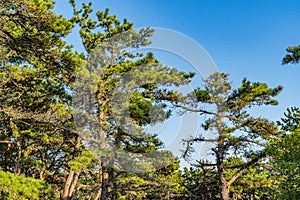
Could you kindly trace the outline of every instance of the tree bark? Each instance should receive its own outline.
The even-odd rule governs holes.
[[[231,199],[229,197],[229,190],[227,182],[224,176],[222,177],[221,178],[221,185],[222,183],[221,188],[221,194],[222,200],[227,200]]]
[[[103,200],[107,200],[109,196],[108,195],[108,181],[109,175],[107,171],[107,161],[108,159],[106,155],[101,155],[100,161],[99,178],[100,182],[100,186],[97,194],[94,200],[98,200],[99,199]],[[106,148],[106,144],[105,137],[106,132],[104,131],[102,127],[101,127],[99,131],[100,149],[103,150]],[[102,124],[102,122],[105,118],[105,113],[101,111],[99,114],[99,124],[103,125]],[[103,103],[101,100],[100,96],[98,96],[98,101],[99,105],[103,105]]]
[[[78,181],[79,175],[80,175],[80,171],[76,172],[75,172],[72,183],[70,186],[69,192],[68,196],[69,194],[69,198],[71,198],[73,196],[74,190]]]
[[[221,189],[220,193],[221,197],[222,200],[227,200],[231,199],[229,197],[229,189],[228,187],[229,185],[226,179],[224,172],[224,165],[222,159],[219,159],[218,157],[218,163],[217,167],[218,169],[219,179],[221,183]]]
[[[101,200],[107,200],[109,196],[108,195],[108,181],[109,175],[107,171],[106,172],[107,168],[106,163],[104,160],[101,164],[102,164],[102,168],[101,166],[102,172],[101,171],[102,175],[102,181],[101,188],[102,186],[101,191],[102,191],[101,196]]]
[[[219,105],[218,108],[218,114],[216,117],[216,124],[219,137],[218,140],[217,150],[215,151],[217,159],[217,166],[219,177],[219,179],[221,183],[221,189],[220,193],[221,197],[222,200],[229,200],[229,191],[228,184],[226,180],[225,173],[224,164],[223,159],[224,161],[224,151],[225,153],[224,145],[225,139],[224,141],[223,125],[221,119],[221,112],[219,112]]]
[[[74,170],[70,170],[68,177],[65,183],[64,189],[63,191],[62,200],[68,200],[69,198],[69,189],[71,185],[74,175]]]
[[[67,200],[71,199],[72,195],[73,195],[74,189],[77,183],[79,174],[81,172],[75,172],[74,170],[70,170],[69,174],[65,183],[65,184],[62,197],[60,198],[63,200]],[[80,148],[81,140],[80,136],[77,136],[77,138],[74,150],[73,157],[74,158],[76,157],[78,153]]]

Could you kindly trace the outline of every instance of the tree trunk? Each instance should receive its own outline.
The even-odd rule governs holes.
[[[79,175],[80,175],[80,171],[79,171],[75,173],[72,183],[70,186],[69,191],[69,195],[68,193],[70,199],[73,195],[74,191],[74,190],[78,181]]]
[[[99,199],[103,200],[107,200],[109,198],[108,191],[108,179],[109,175],[106,171],[106,164],[103,162],[101,162],[99,172],[99,180],[101,181],[99,185],[99,188],[95,197],[93,200],[99,200]]]
[[[227,200],[231,199],[229,197],[229,189],[228,187],[229,185],[227,181],[224,173],[224,168],[222,160],[217,167],[218,167],[219,181],[220,179],[221,185],[221,189],[220,193],[221,197],[222,200]]]
[[[68,177],[65,183],[64,189],[63,191],[62,200],[68,200],[69,198],[69,189],[71,185],[74,175],[74,170],[70,170]]]
[[[221,183],[222,184],[221,187],[221,196],[222,200],[227,200],[231,199],[229,197],[229,189],[227,184],[227,180],[226,182],[225,177],[223,177],[223,179]]]
[[[101,188],[102,186],[101,200],[107,200],[109,196],[108,195],[108,181],[109,175],[107,171],[106,162],[104,162],[106,161],[102,162],[102,168],[101,166],[102,172],[102,181]]]
[[[225,153],[224,144],[225,140],[224,142],[223,124],[221,120],[221,113],[219,110],[220,110],[219,105],[217,105],[218,109],[218,116],[216,118],[216,125],[218,133],[219,136],[218,141],[217,151],[215,151],[217,159],[217,167],[218,171],[219,179],[221,183],[221,189],[220,193],[221,197],[222,200],[229,200],[229,190],[228,185],[224,172],[225,171],[224,166],[224,162],[223,164],[224,158],[224,151]]]
[[[65,183],[65,184],[62,197],[60,198],[63,200],[67,200],[71,199],[72,195],[73,195],[74,189],[77,183],[79,174],[81,172],[75,172],[74,170],[70,170],[69,174]],[[76,144],[74,150],[73,157],[74,159],[77,155],[79,151],[81,142],[81,139],[78,135],[77,137]]]
[[[98,200],[99,198],[102,200],[108,200],[109,197],[108,192],[108,181],[109,175],[107,171],[107,165],[108,159],[106,155],[101,155],[100,162],[99,176],[100,184],[98,192],[94,200]],[[103,150],[106,148],[106,142],[105,137],[106,133],[103,129],[102,126],[99,131],[99,135],[100,149]],[[104,120],[106,115],[105,114],[104,112],[100,112],[99,115],[99,124],[102,124],[102,120]],[[99,105],[103,105],[103,103],[100,96],[98,96],[98,101]]]

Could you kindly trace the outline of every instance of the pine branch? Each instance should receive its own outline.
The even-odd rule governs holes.
[[[218,139],[206,139],[202,137],[200,137],[196,138],[184,139],[183,142],[184,146],[186,146],[185,151],[184,149],[182,157],[185,159],[186,159],[190,156],[188,155],[194,151],[192,147],[193,143],[196,142],[210,142],[215,143],[213,142],[218,142]]]
[[[240,177],[243,173],[245,171],[255,164],[266,155],[265,152],[261,152],[259,155],[250,161],[244,164],[238,165],[236,165],[229,168],[240,168],[232,177],[227,183],[228,185],[229,186],[236,181],[236,179]]]

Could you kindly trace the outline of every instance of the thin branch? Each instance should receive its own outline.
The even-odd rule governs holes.
[[[256,164],[258,161],[264,157],[265,157],[265,153],[263,152],[261,153],[257,156],[257,157],[246,163],[238,166],[238,165],[230,167],[232,168],[236,168],[240,167],[240,168],[232,177],[227,183],[229,187],[232,183],[234,183],[236,179],[242,175],[244,171],[248,169],[252,166]]]
[[[0,143],[8,144],[12,144],[14,142],[8,141],[0,141]]]
[[[215,163],[203,163],[199,162],[196,164],[192,164],[192,166],[201,168],[206,167],[213,167],[218,165]]]
[[[201,137],[197,137],[197,138],[184,139],[183,142],[184,146],[186,146],[186,148],[183,152],[182,158],[186,159],[188,158],[190,153],[194,151],[193,150],[192,146],[194,142],[210,142],[215,143],[213,142],[218,142],[218,139],[206,139]]]
[[[183,140],[185,141],[194,142],[218,142],[218,139],[206,139],[201,137],[199,138],[195,138],[187,140]]]
[[[240,141],[250,143],[255,144],[259,146],[266,147],[268,146],[268,144],[259,142],[260,141],[251,140],[245,139],[247,138],[244,138],[240,139]]]
[[[188,107],[176,104],[175,106],[174,104],[174,107],[184,109],[185,111],[183,112],[187,111],[192,112],[196,112],[204,114],[208,114],[217,116],[217,114],[206,110],[200,109],[196,109],[188,108]]]

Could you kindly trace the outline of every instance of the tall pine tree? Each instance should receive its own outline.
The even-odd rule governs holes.
[[[250,114],[249,109],[255,106],[272,105],[277,105],[278,102],[273,98],[282,90],[281,86],[270,88],[264,83],[255,82],[253,83],[244,79],[240,87],[236,89],[232,89],[230,82],[228,80],[228,75],[217,71],[204,81],[205,89],[198,88],[187,98],[185,103],[176,105],[185,111],[195,112],[206,116],[206,119],[202,125],[202,133],[198,136],[185,139],[186,150],[183,155],[186,157],[193,151],[193,143],[198,142],[211,143],[211,148],[208,153],[214,158],[211,161],[203,160],[198,161],[197,166],[201,168],[212,168],[217,170],[218,178],[220,185],[220,195],[221,199],[226,200],[230,199],[230,187],[234,190],[233,185],[246,171],[250,169],[262,160],[266,155],[265,149],[270,143],[270,139],[282,135],[274,123],[270,122],[266,119],[254,116]]]

